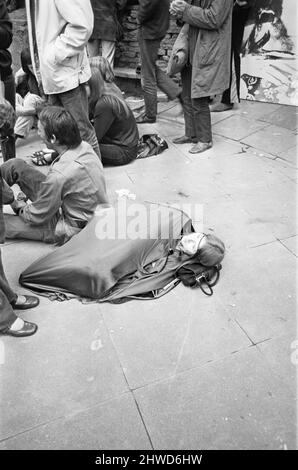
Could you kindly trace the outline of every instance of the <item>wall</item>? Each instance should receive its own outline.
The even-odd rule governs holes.
[[[121,22],[123,29],[123,37],[117,46],[115,60],[115,66],[134,68],[139,64],[139,48],[137,38],[137,24],[136,19],[138,6],[127,7]],[[179,32],[180,28],[176,26],[176,21],[171,20],[169,30],[161,44],[159,52],[159,65],[165,69],[170,56],[173,44]]]

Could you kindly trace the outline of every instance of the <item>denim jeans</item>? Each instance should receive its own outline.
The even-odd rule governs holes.
[[[49,104],[54,105],[63,106],[74,118],[78,125],[82,139],[90,144],[93,148],[96,154],[100,157],[100,153],[97,138],[93,127],[89,119],[88,106],[88,100],[86,88],[83,83],[76,88],[72,90],[62,93],[49,96]]]
[[[17,295],[13,292],[9,285],[4,272],[1,255],[1,248],[0,250],[0,332],[5,329],[11,326],[17,318],[11,306],[11,302],[17,300]]]
[[[2,177],[9,187],[17,183],[21,190],[31,201],[35,200],[41,184],[45,180],[46,176],[45,174],[29,165],[21,159],[16,158],[5,163],[1,166]],[[55,243],[55,229],[58,218],[58,214],[53,217],[48,224],[37,226],[33,226],[23,221],[19,216],[7,214],[4,214],[5,234],[7,239],[26,239],[46,242],[47,243]]]
[[[181,73],[182,85],[182,95],[185,124],[185,136],[193,138],[197,141],[205,143],[212,141],[211,118],[208,100],[208,97],[196,98],[191,98],[191,84],[192,68],[190,64],[184,67]]]
[[[1,149],[4,161],[8,160],[15,157],[15,145],[14,128],[12,127],[7,134],[7,138],[1,141]],[[15,110],[15,84],[13,75],[10,75],[3,80],[4,86],[4,92],[5,98],[12,106]]]
[[[171,101],[174,99],[181,93],[180,87],[164,72],[156,65],[161,39],[151,40],[142,38],[142,32],[140,29],[138,37],[140,50],[141,64],[141,78],[145,104],[146,114],[149,118],[156,118],[157,110],[157,87],[165,93]]]

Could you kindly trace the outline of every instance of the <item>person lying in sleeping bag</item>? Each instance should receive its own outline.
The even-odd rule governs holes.
[[[61,300],[74,297],[92,299],[96,301],[113,301],[133,296],[141,296],[146,293],[162,289],[174,280],[176,271],[182,266],[198,261],[205,266],[212,266],[220,263],[224,255],[224,244],[214,235],[194,232],[191,220],[186,213],[176,208],[154,204],[146,205],[135,204],[134,207],[139,209],[138,217],[133,216],[133,206],[125,210],[119,206],[98,211],[88,226],[63,246],[36,261],[23,272],[20,278],[20,283],[27,288],[46,294],[54,294]]]

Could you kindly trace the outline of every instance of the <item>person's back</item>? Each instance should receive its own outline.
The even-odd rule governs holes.
[[[142,30],[142,34],[144,39],[158,39],[164,37],[169,27],[170,14],[169,13],[170,0],[139,0],[139,6],[138,19]]]
[[[94,124],[99,143],[117,145],[129,149],[136,147],[138,143],[139,136],[137,126],[132,111],[125,102],[114,95],[103,95],[98,101],[95,107],[94,118]],[[109,125],[104,135],[101,135],[102,124],[106,125],[108,121]]]
[[[105,182],[103,172],[102,164],[98,157],[88,143],[83,141],[78,147],[66,151],[61,157],[54,161],[47,176],[47,182],[51,182],[54,179],[59,179],[61,187],[61,208],[64,221],[71,226],[78,224],[78,228],[81,228],[92,216],[98,204],[106,203],[107,199],[105,191]]]

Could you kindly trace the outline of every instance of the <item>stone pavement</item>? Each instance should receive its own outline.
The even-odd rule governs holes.
[[[236,110],[213,115],[214,147],[202,155],[188,154],[189,145],[174,146],[170,139],[183,133],[182,117],[171,103],[161,103],[158,123],[139,127],[142,133],[157,132],[169,142],[169,150],[158,156],[134,162],[128,166],[105,169],[111,201],[115,201],[117,189],[127,188],[141,200],[174,203],[203,204],[203,229],[212,230],[225,241],[227,249],[221,279],[212,298],[205,297],[200,290],[190,290],[180,285],[162,299],[151,301],[134,301],[121,305],[83,305],[74,300],[61,303],[42,298],[39,308],[25,313],[23,317],[38,324],[38,333],[30,338],[18,339],[1,336],[0,341],[1,406],[0,433],[0,449],[281,449],[297,448],[296,431],[297,414],[296,401],[297,347],[296,300],[297,225],[296,221],[297,127],[297,108],[253,102],[243,102]],[[18,285],[18,274],[33,261],[53,248],[39,243],[7,241],[3,249],[5,266],[12,285],[25,293]],[[40,148],[39,140],[33,134],[26,144],[18,144],[18,156],[25,156]]]

